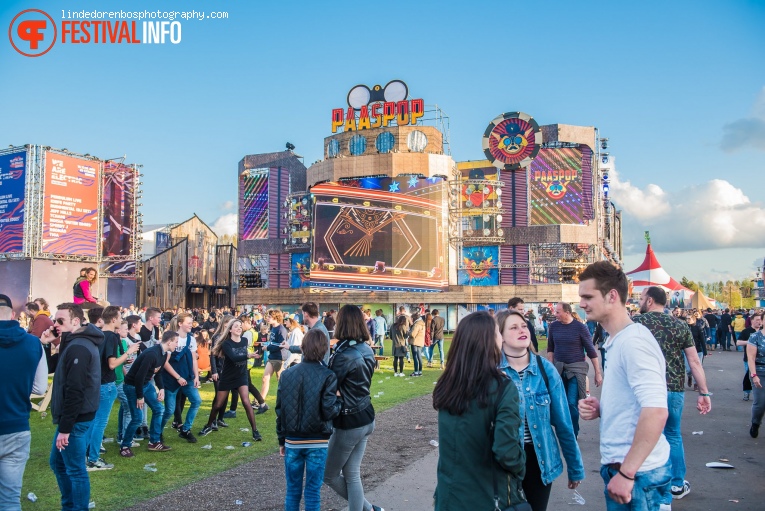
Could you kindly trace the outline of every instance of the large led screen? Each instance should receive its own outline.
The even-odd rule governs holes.
[[[23,248],[23,230],[25,201],[26,151],[0,155],[0,253],[8,253],[21,252]]]
[[[591,217],[591,206],[586,203],[593,194],[587,191],[587,183],[591,187],[590,165],[589,161],[590,151],[587,147],[587,165],[583,169],[583,147],[542,148],[529,167],[530,208],[530,225],[583,224]]]
[[[472,247],[462,247],[462,255],[461,268],[458,272],[458,281],[459,285],[477,286],[494,286],[499,285],[499,274],[498,270],[499,246],[474,246]]]
[[[131,247],[133,234],[132,225],[135,203],[135,171],[134,167],[117,163],[109,162],[104,165],[104,187],[102,196],[103,208],[103,234],[102,238],[103,246],[102,253],[103,257],[126,256],[131,255]]]
[[[258,169],[244,171],[240,176],[239,189],[239,235],[241,240],[268,239],[269,218],[268,209],[268,182],[269,174],[268,169]]]
[[[44,182],[45,190],[43,218],[42,252],[52,254],[97,257],[99,248],[97,239],[98,229],[98,192],[100,176],[100,164],[94,161],[48,152],[45,157],[45,177]]]
[[[399,176],[395,178],[383,177],[371,177],[317,185],[310,189],[315,198],[313,247],[310,274],[311,286],[347,289],[440,291],[448,285],[444,213],[445,183],[440,177],[420,178],[413,176]]]

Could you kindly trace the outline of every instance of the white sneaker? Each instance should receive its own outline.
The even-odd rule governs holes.
[[[679,487],[680,486],[671,486],[672,499],[681,499],[688,494],[691,490],[690,484],[688,481],[684,481],[683,486]]]
[[[660,506],[659,510],[662,511],[671,511],[671,504],[660,504]]]

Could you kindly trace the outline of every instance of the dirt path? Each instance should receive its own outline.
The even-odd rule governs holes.
[[[283,460],[277,453],[246,464],[144,502],[128,509],[132,511],[146,511],[160,509],[164,511],[219,510],[244,510],[273,511],[282,510],[284,504],[285,482]],[[434,450],[428,441],[437,438],[437,415],[432,406],[432,396],[426,395],[377,414],[376,429],[368,443],[361,471],[362,479],[366,492],[371,491],[395,474],[405,469]],[[347,507],[346,503],[324,484],[322,488],[322,510],[337,511]],[[422,426],[422,430],[414,430],[418,424]],[[242,505],[235,504],[238,499]]]

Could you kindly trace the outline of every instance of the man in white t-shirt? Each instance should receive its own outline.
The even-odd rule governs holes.
[[[601,474],[606,485],[606,509],[610,511],[619,510],[641,510],[658,511],[670,492],[671,466],[669,461],[670,447],[662,432],[668,416],[665,360],[658,344],[649,330],[642,325],[633,323],[626,310],[628,282],[624,273],[606,260],[589,265],[579,277],[580,306],[586,313],[587,319],[599,322],[610,335],[604,347],[606,352],[605,373],[600,402],[593,396],[579,401],[579,410],[582,420],[601,418],[600,438]]]

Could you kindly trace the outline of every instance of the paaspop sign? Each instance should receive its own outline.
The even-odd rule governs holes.
[[[397,126],[415,125],[424,114],[424,99],[415,99],[407,100],[408,94],[408,87],[402,80],[393,80],[384,87],[376,85],[370,89],[365,85],[357,85],[350,90],[347,97],[348,109],[338,108],[332,110],[332,132],[336,133],[341,127],[345,132],[390,126],[394,121]]]

